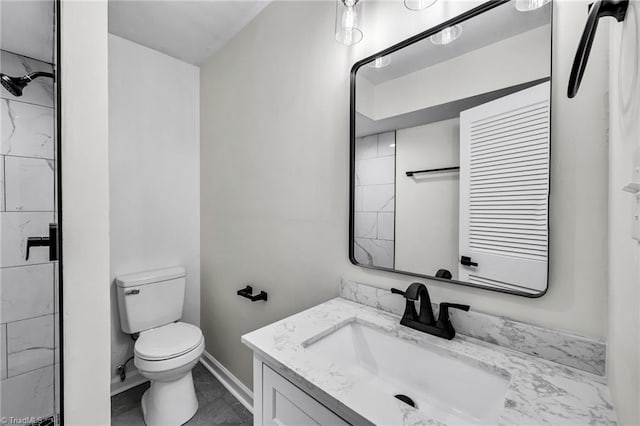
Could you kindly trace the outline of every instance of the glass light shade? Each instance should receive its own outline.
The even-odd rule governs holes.
[[[358,27],[359,23],[358,18],[359,0],[336,0],[336,11],[335,34],[336,40],[348,46],[355,44],[361,41],[363,37],[363,33]]]
[[[518,11],[525,12],[532,11],[540,8],[549,3],[552,0],[516,0],[515,6]]]
[[[438,0],[404,0],[404,4],[407,9],[415,11],[419,11],[427,8],[432,6]]]
[[[440,45],[445,45],[450,43],[454,41],[459,38],[462,33],[462,27],[459,25],[453,25],[455,26],[448,27],[437,33],[431,36],[430,39],[433,44]]]
[[[367,65],[372,68],[377,68],[375,69],[382,68],[388,66],[391,62],[391,60],[389,56],[380,56],[382,57],[378,57],[373,61],[368,63]]]

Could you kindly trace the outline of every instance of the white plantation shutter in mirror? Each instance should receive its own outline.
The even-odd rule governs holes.
[[[548,243],[548,203],[549,185],[550,83],[547,82],[462,112],[460,118],[460,255],[469,257],[477,266],[459,265],[459,280],[481,285],[535,294],[544,291],[547,285]]]

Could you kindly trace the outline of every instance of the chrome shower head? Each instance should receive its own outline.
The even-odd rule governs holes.
[[[18,97],[22,96],[23,89],[34,79],[40,77],[45,77],[54,78],[54,75],[52,73],[42,72],[35,72],[19,77],[12,77],[5,74],[0,73],[0,82],[4,88],[14,96]]]

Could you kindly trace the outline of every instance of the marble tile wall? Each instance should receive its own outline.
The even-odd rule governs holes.
[[[53,83],[51,79],[36,79],[24,91],[22,97],[15,97],[0,88],[0,333],[1,378],[0,397],[0,417],[51,417],[57,404],[55,388],[59,360],[57,344],[57,296],[56,263],[48,261],[48,247],[32,248],[29,260],[25,259],[27,238],[33,236],[47,236],[49,223],[55,221],[55,119]],[[0,50],[0,70],[10,75],[22,75],[37,70],[52,72],[52,65]]]
[[[358,262],[363,265],[393,268],[394,264],[395,208],[395,132],[378,134],[356,139],[356,183],[355,206],[355,257]]]

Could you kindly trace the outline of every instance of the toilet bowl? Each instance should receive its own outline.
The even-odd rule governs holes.
[[[142,332],[136,341],[134,349],[134,364],[142,375],[151,381],[150,387],[143,396],[141,402],[144,419],[147,426],[171,426],[184,424],[197,413],[198,405],[191,370],[199,360],[204,350],[204,340],[200,329],[190,324],[180,322],[176,322]]]
[[[182,318],[186,280],[186,270],[180,266],[117,276],[115,281],[120,317],[120,325],[123,332],[132,335],[138,334],[134,349],[134,363],[142,375],[151,381],[151,386],[144,394],[141,403],[146,426],[178,426],[184,424],[196,413],[198,406],[191,370],[195,366],[204,350],[204,340],[201,330],[196,326],[178,321]]]

